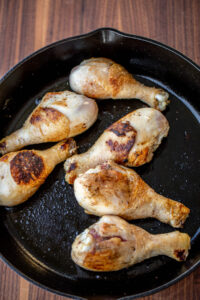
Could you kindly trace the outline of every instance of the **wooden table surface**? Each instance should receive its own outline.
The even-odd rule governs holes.
[[[180,51],[200,65],[200,0],[0,0],[0,77],[19,61],[34,51],[52,42],[68,37],[85,33],[100,27],[112,27],[125,32],[143,36],[157,40],[170,46]],[[4,262],[0,261],[0,300],[48,300],[60,300],[66,298],[52,294],[30,283],[18,275],[7,266]],[[200,267],[192,274],[176,284],[156,294],[140,299],[153,300],[171,299],[182,300],[200,300]]]

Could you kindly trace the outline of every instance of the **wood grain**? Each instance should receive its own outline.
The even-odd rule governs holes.
[[[79,0],[0,0],[0,52],[1,56],[0,63],[0,76],[3,76],[9,69],[26,56],[36,50],[52,42],[68,37],[85,33],[100,27],[112,27],[125,32],[143,36],[157,40],[170,46],[178,50],[200,65],[200,0]],[[53,294],[35,286],[18,275],[8,267],[5,263],[0,261],[0,300],[62,300],[67,299]],[[152,300],[162,300],[166,299],[173,300],[200,300],[200,269],[198,269],[189,276],[176,284],[161,292],[141,299]]]

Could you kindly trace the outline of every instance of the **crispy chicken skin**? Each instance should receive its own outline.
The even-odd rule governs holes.
[[[69,91],[65,91],[61,92],[52,92],[45,94],[45,95],[40,103],[34,110],[28,118],[21,129],[4,138],[0,142],[0,153],[4,154],[11,151],[15,151],[20,149],[27,145],[36,144],[46,142],[53,142],[60,141],[66,138],[75,136],[85,131],[96,121],[98,113],[98,108],[96,102],[92,99],[74,93]]]
[[[66,173],[66,181],[71,184],[72,184],[77,176],[91,168],[95,167],[99,164],[108,160],[112,160],[118,163],[128,166],[140,166],[150,161],[153,157],[153,153],[161,143],[163,137],[166,137],[168,133],[169,127],[168,121],[162,113],[155,109],[151,108],[142,108],[134,111],[125,116],[107,128],[92,147],[86,152],[82,154],[72,156],[71,158],[67,159],[64,166]]]
[[[144,182],[138,174],[134,170],[118,165],[111,161],[98,165],[95,169],[90,169],[85,173],[80,175],[74,182],[74,190],[76,198],[79,204],[85,209],[86,213],[102,216],[107,214],[116,215],[128,220],[152,217],[169,224],[174,227],[182,227],[190,211],[187,207],[180,203],[164,197],[164,196],[158,194]]]
[[[153,235],[138,227],[130,224],[119,217],[106,215],[102,217],[98,222],[94,224],[77,236],[72,246],[71,256],[74,262],[85,269],[96,271],[116,271],[128,267],[151,257],[162,255],[168,256],[178,261],[182,261],[186,259],[190,245],[190,239],[189,235],[178,231],[162,234]]]
[[[79,65],[72,69],[69,79],[71,88],[76,92],[87,96],[92,98],[103,99],[111,98],[114,99],[122,99],[137,98],[144,102],[150,106],[162,111],[165,109],[169,101],[168,100],[169,95],[164,90],[152,87],[148,87],[139,82],[134,79],[132,75],[127,72],[125,68],[110,59],[100,57],[98,58],[92,58],[84,61]]]
[[[47,177],[51,172],[57,164],[63,161],[68,157],[76,152],[76,142],[72,138],[58,143],[52,147],[46,150],[41,151],[35,150],[24,150],[16,152],[12,152],[5,155],[0,158],[0,205],[7,206],[14,206],[19,204],[25,201],[35,193],[38,189],[44,182]]]

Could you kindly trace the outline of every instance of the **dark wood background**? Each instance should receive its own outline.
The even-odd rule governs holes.
[[[152,38],[168,45],[178,50],[190,58],[198,64],[200,64],[200,0],[0,0],[0,76],[3,76],[9,69],[26,56],[38,49],[52,42],[68,37],[85,33],[100,27],[112,27],[125,32]],[[67,299],[53,294],[35,286],[18,275],[7,266],[4,262],[0,261],[0,300],[61,300]],[[141,299],[149,300],[200,300],[200,267],[189,276],[176,284],[161,292]]]

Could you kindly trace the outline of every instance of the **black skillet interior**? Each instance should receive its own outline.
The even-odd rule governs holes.
[[[187,274],[200,263],[200,200],[200,188],[198,184],[200,155],[199,142],[199,129],[200,69],[194,64],[179,53],[165,46],[148,39],[127,35],[111,29],[100,29],[91,33],[78,37],[63,40],[40,50],[23,61],[8,73],[0,82],[0,102],[1,106],[0,117],[0,137],[7,135],[21,126],[29,114],[47,91],[54,91],[68,89],[68,76],[71,68],[80,63],[83,59],[101,56],[111,58],[124,66],[142,82],[151,86],[160,86],[169,92],[171,103],[164,113],[170,124],[170,130],[169,135],[162,143],[151,162],[136,169],[142,178],[159,193],[183,203],[191,209],[191,213],[181,232],[187,232],[192,238],[192,248],[186,262],[178,263],[166,257],[162,256],[150,259],[124,270],[111,273],[95,273],[81,269],[74,264],[70,257],[71,245],[77,234],[96,221],[97,217],[86,215],[76,202],[74,196],[72,187],[65,182],[63,164],[58,165],[37,193],[25,203],[15,208],[0,208],[0,251],[4,260],[12,267],[22,275],[36,283],[55,292],[72,296],[76,298],[84,297],[88,299],[119,298],[129,299],[155,292],[173,283]],[[146,106],[138,100],[108,100],[98,101],[99,111],[98,121],[86,132],[75,138],[79,146],[79,152],[84,152],[95,142],[105,128],[118,119],[134,109]],[[165,233],[173,230],[170,226],[162,224],[158,221],[150,219],[131,222],[142,227],[152,233]],[[28,148],[44,149],[50,145],[37,145]]]

